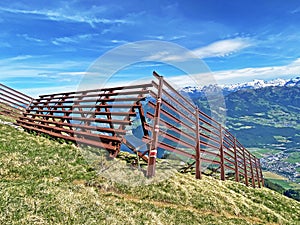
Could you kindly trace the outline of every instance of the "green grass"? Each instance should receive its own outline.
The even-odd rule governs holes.
[[[0,124],[0,224],[120,224],[300,224],[300,203],[279,194],[266,188],[254,189],[238,183],[229,181],[223,182],[206,176],[201,180],[195,180],[193,176],[186,174],[176,174],[172,177],[158,183],[139,186],[129,186],[97,175],[97,171],[87,162],[81,150],[69,144],[61,144],[43,137],[39,137],[14,129],[9,126]],[[113,176],[121,175],[123,171],[116,169]]]
[[[278,150],[266,148],[247,148],[252,154],[259,158],[261,158],[265,157],[269,155],[273,155],[277,153],[281,152],[281,150]]]
[[[263,172],[264,179],[266,179],[275,184],[280,186],[282,190],[289,190],[287,189],[299,190],[300,188],[300,184],[296,183],[291,181],[287,178],[271,172],[267,171],[265,172]]]
[[[270,171],[266,171],[264,173],[263,171],[263,176],[265,179],[269,179],[284,180],[288,180],[288,178],[282,176],[271,172]]]
[[[291,142],[291,141],[287,139],[289,138],[282,136],[277,135],[279,136],[274,136],[274,138],[278,141],[276,142],[280,142],[281,144],[281,142],[286,143]]]
[[[269,181],[270,179],[270,181],[279,185],[283,188],[287,190],[288,189],[292,189],[293,187],[287,180],[275,179],[268,178]]]
[[[0,120],[8,122],[15,122],[15,119],[12,118],[4,115],[0,115]]]
[[[290,153],[288,157],[285,161],[289,162],[290,163],[299,163],[300,161],[300,152],[293,152],[291,153]]]

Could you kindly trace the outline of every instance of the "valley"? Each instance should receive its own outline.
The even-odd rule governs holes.
[[[300,183],[300,79],[296,78],[284,82],[280,79],[269,82],[253,82],[248,84],[236,85],[232,88],[228,87],[221,87],[223,92],[226,106],[226,127],[254,154],[261,158],[262,167],[266,171],[270,171],[288,178],[292,182]],[[216,88],[211,86],[200,89],[193,89],[189,88],[187,92],[194,102],[198,104],[199,108],[208,114],[210,114],[209,104],[204,93],[209,93]]]

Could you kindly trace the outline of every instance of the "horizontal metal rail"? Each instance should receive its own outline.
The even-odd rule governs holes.
[[[126,128],[132,124],[132,120],[137,117],[137,111],[141,109],[140,101],[145,100],[145,94],[149,93],[148,87],[152,87],[151,83],[126,87],[107,88],[85,91],[60,93],[56,94],[42,95],[37,99],[33,100],[24,113],[17,121],[20,125],[26,129],[30,129],[40,133],[45,133],[53,137],[64,138],[79,144],[83,144],[95,146],[100,148],[104,148],[110,152],[112,156],[116,156],[120,150],[120,147],[123,142],[123,136],[127,133]],[[140,115],[140,118],[144,115]]]
[[[166,81],[161,82],[163,78],[155,72],[152,73],[160,82],[152,82],[155,89],[149,92],[153,99],[149,103],[150,108],[156,112],[159,108],[159,113],[156,118],[154,112],[147,112],[146,116],[151,120],[159,122],[152,125],[152,133],[158,132],[163,139],[156,145],[153,146],[154,149],[160,147],[171,152],[188,157],[193,158],[197,161],[196,172],[196,178],[200,178],[201,170],[201,161],[215,165],[219,165],[218,171],[222,180],[226,179],[226,173],[233,173],[236,181],[239,182],[243,181],[247,185],[262,187],[263,179],[261,169],[258,165],[256,156],[254,156],[238,142],[236,138],[217,121],[212,118],[201,111],[177,91]],[[184,150],[185,148],[190,150]]]
[[[71,95],[75,95],[82,96],[83,94],[96,92],[97,93],[109,91],[117,91],[130,89],[134,89],[147,88],[152,87],[152,84],[148,83],[144,84],[137,85],[125,86],[115,87],[109,88],[95,89],[79,91],[59,93],[52,94],[40,95],[41,98],[47,97],[51,97],[55,95],[67,95],[65,94]],[[129,94],[124,92],[123,95],[127,95]],[[94,95],[97,96],[97,95],[98,94]],[[134,94],[136,93],[135,91]]]
[[[161,76],[153,71],[153,76],[159,80],[148,83],[137,85],[70,92],[42,95],[36,100],[1,84],[0,112],[8,111],[7,107],[11,107],[15,110],[10,114],[18,117],[17,123],[27,130],[32,130],[38,133],[44,133],[57,138],[62,138],[80,144],[89,145],[100,148],[104,148],[110,152],[112,156],[116,156],[120,150],[121,144],[126,144],[141,158],[148,161],[147,176],[154,176],[158,148],[188,158],[194,162],[192,167],[196,172],[196,178],[200,180],[203,167],[201,163],[206,166],[211,164],[212,171],[223,180],[228,179],[233,179],[238,182],[244,182],[247,186],[258,187],[263,186],[263,178],[259,160],[253,155],[226,129],[217,121],[201,111],[190,101],[179,92]],[[142,140],[147,146],[147,151],[141,153],[125,139],[128,129],[135,119],[139,119],[143,132]]]
[[[0,115],[5,115],[13,118],[17,118],[22,115],[22,114],[28,106],[33,99],[31,97],[11,88],[0,83]]]

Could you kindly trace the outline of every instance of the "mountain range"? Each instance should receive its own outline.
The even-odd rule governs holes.
[[[300,87],[300,77],[298,77],[287,80],[279,78],[274,80],[268,81],[255,79],[255,80],[249,82],[241,83],[226,85],[222,85],[212,84],[205,86],[198,86],[200,87],[192,86],[187,86],[181,89],[180,91],[186,93],[191,94],[195,96],[203,96],[205,92],[213,93],[217,90],[222,90],[222,91],[225,96],[231,93],[247,89],[258,89],[268,87]]]
[[[242,144],[259,157],[261,158],[263,169],[282,175],[295,182],[300,183],[300,77],[288,80],[278,79],[271,81],[255,80],[251,82],[223,86],[215,85],[210,85],[202,87],[184,87],[181,91],[186,93],[199,108],[207,114],[211,115],[210,106],[212,99],[209,104],[204,93],[213,93],[218,90],[223,92],[226,108],[226,126],[232,134],[236,136]]]

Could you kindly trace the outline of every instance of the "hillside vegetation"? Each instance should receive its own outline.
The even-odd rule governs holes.
[[[300,87],[264,87],[266,88],[254,89],[247,89],[234,92],[224,96],[226,106],[227,126],[233,134],[235,134],[242,143],[247,147],[253,147],[270,148],[270,145],[273,149],[282,150],[287,149],[296,150],[300,141],[299,133],[300,129]],[[191,93],[191,97],[199,107],[199,108],[208,114],[210,114],[209,107],[206,97],[196,96],[195,98]]]
[[[227,114],[229,118],[228,124],[233,132],[236,133],[242,142],[249,147],[266,147],[272,144],[273,148],[281,150],[284,149],[297,149],[300,142],[300,139],[298,135],[300,129],[299,125],[300,121],[300,87],[269,87],[260,89],[239,91],[226,96]]]
[[[80,150],[72,145],[51,140],[21,131],[7,125],[0,124],[0,224],[122,224],[296,224],[300,224],[300,203],[270,190],[265,188],[257,189],[249,188],[241,184],[229,181],[223,182],[206,176],[201,180],[195,180],[193,176],[186,174],[177,174],[162,182],[145,186],[133,187],[115,183],[108,179],[96,175],[96,171],[87,163]]]
[[[246,147],[259,158],[263,158],[262,163],[263,169],[269,171],[285,176],[291,181],[300,184],[300,167],[298,163],[300,162],[300,153],[299,149],[300,139],[300,86],[292,87],[268,87],[256,89],[245,89],[230,93],[224,97],[226,105],[226,125],[231,133]],[[201,96],[193,99],[202,110],[209,114],[209,106],[207,100]]]

